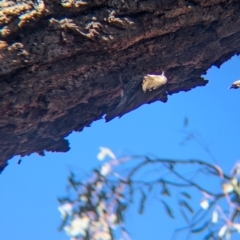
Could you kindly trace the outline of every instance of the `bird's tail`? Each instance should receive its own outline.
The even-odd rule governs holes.
[[[105,119],[106,122],[109,122],[110,121],[119,115],[119,108],[116,108],[106,114]]]

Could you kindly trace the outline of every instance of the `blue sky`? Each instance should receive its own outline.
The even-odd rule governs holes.
[[[239,147],[240,141],[239,127],[240,121],[240,90],[227,90],[232,82],[240,78],[240,57],[235,56],[218,69],[214,67],[209,70],[206,76],[210,83],[205,87],[198,87],[189,92],[183,92],[170,96],[167,103],[158,102],[150,105],[146,105],[120,118],[107,123],[102,120],[93,123],[91,128],[85,128],[81,133],[73,133],[67,137],[70,142],[71,150],[67,153],[46,153],[45,158],[35,154],[22,158],[21,165],[16,164],[19,158],[15,157],[9,161],[9,165],[0,176],[0,239],[9,240],[17,239],[22,240],[64,240],[68,239],[64,232],[57,232],[61,219],[58,210],[57,197],[65,196],[65,190],[69,170],[73,170],[80,176],[87,174],[95,167],[101,165],[96,157],[100,146],[110,147],[117,156],[136,154],[152,154],[162,157],[182,159],[197,158],[213,163],[211,158],[197,143],[191,142],[184,147],[179,145],[183,137],[181,131],[185,117],[189,117],[190,129],[195,129],[199,132],[225,172],[229,173],[233,165],[240,157]],[[133,240],[158,239],[170,239],[174,229],[185,225],[182,218],[174,220],[169,219],[158,202],[150,199],[144,214],[140,216],[137,213],[137,206],[133,207],[127,216],[127,226]],[[203,181],[210,181],[206,177]],[[194,239],[200,239],[197,235]],[[220,189],[220,185],[215,187]]]

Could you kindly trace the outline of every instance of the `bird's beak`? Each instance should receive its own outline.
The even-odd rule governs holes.
[[[227,89],[232,89],[237,88],[233,85],[232,85]]]

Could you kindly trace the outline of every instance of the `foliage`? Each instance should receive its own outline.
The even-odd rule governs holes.
[[[240,233],[240,224],[237,219],[240,209],[240,186],[239,182],[240,170],[240,162],[237,162],[230,175],[225,174],[220,166],[196,159],[183,160],[177,159],[153,158],[146,156],[137,156],[117,158],[111,150],[107,148],[101,147],[100,152],[97,157],[101,161],[107,157],[111,160],[106,161],[97,169],[93,170],[92,177],[86,180],[79,180],[72,172],[70,175],[68,189],[70,191],[67,197],[59,199],[60,206],[59,209],[63,219],[60,230],[64,229],[72,240],[109,240],[116,239],[120,236],[124,239],[130,239],[130,235],[124,226],[126,211],[132,204],[136,195],[139,202],[139,214],[143,214],[146,207],[146,201],[157,188],[158,199],[166,213],[171,218],[175,218],[175,213],[165,198],[170,197],[174,187],[179,193],[177,200],[180,212],[187,223],[186,227],[176,230],[173,237],[175,238],[180,231],[187,230],[189,235],[194,234],[204,233],[204,239],[229,239],[233,233]],[[214,191],[208,189],[200,179],[204,177],[213,178],[218,182],[220,182],[221,188]],[[202,196],[202,200],[200,200],[200,208],[197,212],[192,205],[192,197],[188,188],[196,189]],[[144,172],[152,167],[155,169],[161,169],[162,174],[152,174],[150,179],[141,177]],[[197,134],[187,132],[187,141],[193,137],[197,140]],[[183,169],[191,170],[191,176],[186,175]],[[211,154],[209,150],[203,146],[208,153]]]

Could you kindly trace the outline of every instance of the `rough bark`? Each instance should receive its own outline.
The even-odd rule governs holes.
[[[36,152],[42,154],[46,151],[60,151],[64,152],[69,150],[68,142],[64,139],[71,131],[81,131],[94,121],[99,119],[117,105],[120,99],[120,91],[123,87],[120,79],[120,72],[124,84],[137,75],[165,71],[169,81],[166,90],[169,95],[182,91],[187,91],[198,86],[203,86],[208,82],[201,77],[212,65],[219,66],[233,55],[239,52],[240,46],[240,0],[234,0],[120,0],[87,0],[83,1],[67,0],[59,0],[29,1],[1,1],[0,6],[0,121],[0,171],[7,165],[7,160],[16,155],[24,156]],[[166,94],[162,94],[158,98],[163,101],[167,100]]]

